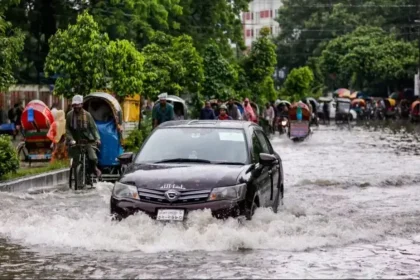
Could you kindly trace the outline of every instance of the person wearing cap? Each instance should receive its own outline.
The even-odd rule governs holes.
[[[74,159],[78,159],[80,154],[80,150],[75,144],[87,144],[87,153],[91,169],[91,173],[95,172],[99,179],[101,173],[97,166],[98,160],[95,150],[92,146],[101,144],[99,132],[95,122],[90,113],[83,109],[83,97],[79,95],[75,95],[72,100],[72,110],[67,114],[66,121],[66,137],[70,147],[69,152],[70,157]],[[77,165],[79,163],[73,160],[73,164]]]
[[[157,127],[159,125],[164,122],[174,120],[174,109],[172,105],[167,103],[167,95],[168,94],[164,93],[160,95],[159,96],[159,104],[158,104],[154,107],[152,112],[153,128]]]
[[[219,117],[218,115],[217,120],[232,120],[232,117],[227,114],[228,109],[226,105],[222,104],[224,105],[221,105],[219,109],[220,110]]]

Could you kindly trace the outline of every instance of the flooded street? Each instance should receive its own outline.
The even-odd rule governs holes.
[[[112,222],[109,216],[109,202],[112,186],[103,182],[94,190],[75,193],[62,186],[46,192],[0,193],[0,278],[251,278],[420,278],[420,161],[418,140],[415,135],[404,131],[378,130],[373,128],[320,126],[306,142],[294,143],[285,137],[276,135],[272,142],[283,160],[286,183],[284,205],[277,215],[269,209],[258,209],[254,219],[240,224],[235,220],[220,221],[212,218],[209,211],[194,212],[185,224],[161,224],[139,213],[121,222]]]

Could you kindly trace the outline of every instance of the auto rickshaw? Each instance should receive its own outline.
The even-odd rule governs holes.
[[[350,113],[351,105],[351,100],[347,98],[337,98],[336,101],[336,109],[335,120],[336,124],[344,123],[348,123],[349,124],[352,119],[352,114]]]
[[[308,106],[302,102],[294,103],[290,106],[289,113],[289,119],[288,136],[292,141],[297,142],[305,140],[309,136],[311,132],[310,126],[311,116],[311,112]],[[301,111],[301,116],[299,116],[299,111]]]
[[[413,102],[410,107],[410,116],[409,114],[410,121],[415,122],[419,122],[420,120],[420,100],[417,100]]]
[[[117,158],[124,153],[122,145],[123,137],[122,131],[123,117],[123,112],[119,102],[110,94],[103,92],[96,92],[90,94],[84,98],[83,104],[83,108],[91,114],[95,121],[101,140],[98,153],[98,167],[102,173],[102,180],[113,182],[119,179],[122,173],[123,168]],[[72,174],[71,173],[70,180],[72,180]]]
[[[167,103],[169,103],[173,105],[175,114],[175,119],[188,119],[188,108],[186,103],[185,100],[175,95],[168,95],[166,99]],[[155,106],[160,103],[158,99],[155,103]]]
[[[397,110],[396,109],[396,101],[395,99],[387,98],[385,100],[384,98],[385,108],[385,118],[387,119],[391,119],[389,118],[395,119],[396,117]]]
[[[21,117],[23,140],[16,148],[19,157],[21,161],[28,162],[30,167],[33,162],[47,162],[51,160],[52,156],[52,141],[47,136],[50,126],[54,122],[54,118],[50,110],[46,104],[39,100],[33,100],[28,103],[24,109]]]

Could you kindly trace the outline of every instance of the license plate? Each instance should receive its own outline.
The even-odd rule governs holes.
[[[172,221],[183,221],[184,217],[184,210],[170,209],[159,209],[158,212],[157,216],[157,220]]]

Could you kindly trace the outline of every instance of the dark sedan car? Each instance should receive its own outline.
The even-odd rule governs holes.
[[[128,166],[120,180],[115,184],[111,199],[111,213],[118,219],[124,218],[136,212],[141,211],[158,220],[172,220],[181,221],[185,219],[190,211],[201,209],[210,209],[216,218],[243,217],[251,219],[257,207],[272,207],[276,213],[283,198],[283,170],[280,156],[274,151],[271,144],[261,127],[251,122],[239,121],[194,121],[174,121],[166,122],[157,127],[146,141],[137,155],[127,153],[121,156],[120,161]]]

